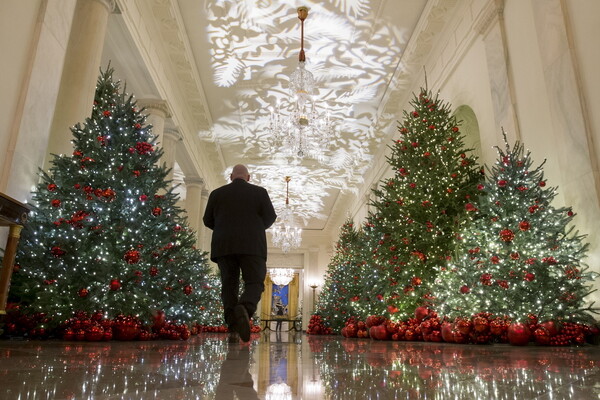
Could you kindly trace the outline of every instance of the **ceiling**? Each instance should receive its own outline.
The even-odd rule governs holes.
[[[138,98],[159,98],[167,101],[171,115],[166,124],[178,128],[184,137],[178,156],[178,167],[185,171],[185,158],[197,164],[210,190],[225,183],[230,168],[237,163],[246,163],[252,175],[252,182],[267,188],[276,209],[281,210],[285,203],[285,176],[290,176],[289,200],[299,222],[306,230],[320,232],[338,228],[346,217],[350,203],[369,183],[364,178],[371,175],[375,159],[383,153],[401,115],[396,102],[401,88],[400,79],[411,80],[406,75],[414,74],[416,48],[420,46],[421,53],[428,51],[421,44],[430,33],[432,21],[441,20],[440,9],[456,2],[451,0],[330,0],[326,1],[242,0],[116,0],[121,13],[111,15],[103,57],[103,66],[110,60],[118,78],[126,82],[128,91]],[[282,152],[272,148],[268,127],[270,111],[278,103],[285,103],[289,98],[288,77],[297,66],[300,46],[300,24],[296,10],[298,6],[309,6],[309,15],[305,22],[305,47],[308,69],[316,77],[316,105],[331,112],[337,134],[324,162],[284,157]],[[412,71],[406,52],[412,46]]]

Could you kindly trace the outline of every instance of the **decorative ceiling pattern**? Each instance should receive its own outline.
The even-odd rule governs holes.
[[[374,129],[382,99],[399,64],[403,53],[426,4],[426,0],[395,1],[371,0],[286,1],[236,0],[178,0],[180,12],[207,98],[212,124],[208,140],[217,142],[223,158],[223,178],[227,177],[232,165],[244,162],[252,172],[254,182],[267,188],[278,211],[285,206],[285,176],[290,175],[290,204],[303,226],[313,229],[323,229],[337,199],[342,192],[357,193],[374,155],[379,149],[386,134],[380,128]],[[289,77],[298,64],[300,45],[300,24],[296,10],[298,6],[309,6],[309,15],[305,22],[305,48],[308,68],[315,76],[317,92],[314,96],[320,111],[328,110],[334,120],[337,134],[324,162],[307,159],[286,158],[273,147],[268,132],[269,115],[275,106],[290,110]]]

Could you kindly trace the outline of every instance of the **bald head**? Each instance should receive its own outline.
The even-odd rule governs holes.
[[[233,168],[232,172],[230,176],[231,181],[235,180],[236,179],[242,179],[246,181],[250,181],[250,176],[248,170],[246,166],[241,164],[236,164]]]

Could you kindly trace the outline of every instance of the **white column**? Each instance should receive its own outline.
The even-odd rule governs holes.
[[[50,138],[47,150],[46,166],[49,166],[50,154],[62,154],[69,155],[74,151],[71,143],[72,135],[70,128],[78,122],[83,123],[91,113],[102,53],[109,14],[114,10],[115,4],[114,0],[78,0],[75,10],[58,96],[50,133]]]
[[[212,230],[204,226],[203,221],[202,223],[201,247],[204,251],[210,251],[212,236]],[[203,188],[202,193],[202,198],[201,219],[204,214],[206,207],[207,202],[209,195],[209,191]]]
[[[146,123],[152,126],[152,133],[156,138],[156,146],[163,148],[163,155],[159,163],[161,166],[164,162],[171,171],[165,179],[171,180],[173,176],[172,168],[173,168],[175,160],[175,152],[173,142],[171,138],[173,134],[167,129],[170,133],[165,134],[165,120],[170,117],[170,115],[166,101],[150,99],[142,99],[137,101],[137,105],[141,108],[144,108],[143,114],[147,114]]]
[[[518,117],[515,108],[514,82],[509,64],[508,51],[505,27],[503,15],[504,5],[504,0],[493,0],[488,3],[487,17],[482,18],[476,28],[483,37],[485,47],[489,79],[494,110],[495,123],[498,129],[502,128],[506,131],[510,142],[514,139],[521,140]]]
[[[163,160],[166,165],[170,170],[170,172],[165,179],[169,180],[173,178],[173,169],[175,164],[177,143],[182,140],[182,137],[178,130],[174,128],[165,128],[163,135],[163,142],[162,146],[163,150]]]
[[[203,225],[201,221],[202,217],[200,208],[202,204],[202,192],[204,187],[204,183],[203,179],[196,177],[192,177],[188,178],[184,178],[186,190],[185,208],[187,212],[189,227],[196,232],[196,245],[199,246],[201,242],[199,241],[201,228],[203,230]]]

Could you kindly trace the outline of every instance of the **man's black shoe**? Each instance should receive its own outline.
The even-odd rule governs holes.
[[[244,342],[248,342],[250,339],[250,332],[249,317],[247,311],[243,305],[239,304],[234,307],[234,312],[236,323],[235,327],[240,336],[240,339]]]

